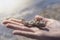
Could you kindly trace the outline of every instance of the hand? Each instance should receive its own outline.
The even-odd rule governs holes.
[[[34,17],[36,18],[35,19],[41,20],[42,19],[46,22],[47,22],[45,27],[48,29],[49,29],[49,31],[43,30],[38,29],[40,28],[34,27],[27,27],[23,25],[25,24],[21,23],[24,21],[12,18],[8,19],[9,20],[4,20],[3,22],[4,26],[5,24],[7,28],[15,29],[14,30],[12,33],[16,35],[21,35],[26,37],[38,39],[43,36],[54,37],[58,37],[60,34],[60,24],[59,26],[60,23],[59,22],[55,20],[42,17],[38,15]]]

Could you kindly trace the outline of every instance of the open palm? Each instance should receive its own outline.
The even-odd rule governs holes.
[[[18,35],[20,35],[31,38],[38,39],[43,36],[54,37],[59,37],[60,35],[60,23],[58,21],[50,19],[45,18],[38,15],[39,16],[35,16],[35,19],[40,19],[38,20],[42,19],[47,22],[46,26],[44,27],[46,28],[50,31],[44,30],[42,30],[36,27],[27,27],[23,25],[25,24],[22,24],[22,20],[18,20],[13,18],[7,19],[9,20],[4,20],[3,24],[7,26],[7,28],[9,28],[14,29],[13,34]]]

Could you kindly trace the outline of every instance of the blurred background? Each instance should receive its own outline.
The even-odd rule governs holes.
[[[60,0],[0,0],[0,40],[35,40],[37,39],[32,39],[21,36],[16,36],[12,34],[12,29],[9,29],[5,27],[2,23],[2,21],[9,17],[18,18],[18,19],[21,18],[21,17],[26,19],[29,20],[34,19],[32,18],[36,15],[39,15],[44,16],[44,17],[53,19],[58,20],[60,21]]]

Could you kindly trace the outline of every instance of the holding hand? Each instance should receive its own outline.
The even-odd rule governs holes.
[[[44,22],[46,22],[45,26],[46,24],[45,28],[46,27],[49,31],[42,30],[37,27],[28,27],[24,25],[22,20],[18,20],[18,19],[11,18],[7,20],[4,20],[3,24],[6,25],[7,28],[15,29],[14,30],[12,33],[16,35],[20,35],[31,38],[38,39],[43,36],[54,37],[60,37],[60,30],[59,32],[60,28],[60,24],[59,26],[60,23],[59,22],[55,20],[42,17],[38,15],[36,16],[35,17],[36,20],[41,20],[42,18]]]

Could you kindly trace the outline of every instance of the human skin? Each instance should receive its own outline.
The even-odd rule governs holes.
[[[51,40],[51,38],[55,40],[55,39],[53,38],[58,38],[56,40],[58,39],[59,40],[60,38],[60,22],[56,20],[52,19],[45,18],[41,16],[37,15],[36,14],[35,19],[37,19],[41,20],[42,19],[46,22],[47,22],[45,27],[49,30],[49,31],[38,29],[40,28],[34,27],[27,27],[23,25],[25,24],[21,23],[24,21],[12,18],[8,19],[3,21],[3,23],[7,28],[14,29],[12,33],[15,35],[20,35],[31,38],[36,39],[41,39],[41,38],[43,39],[41,40],[50,38]]]

